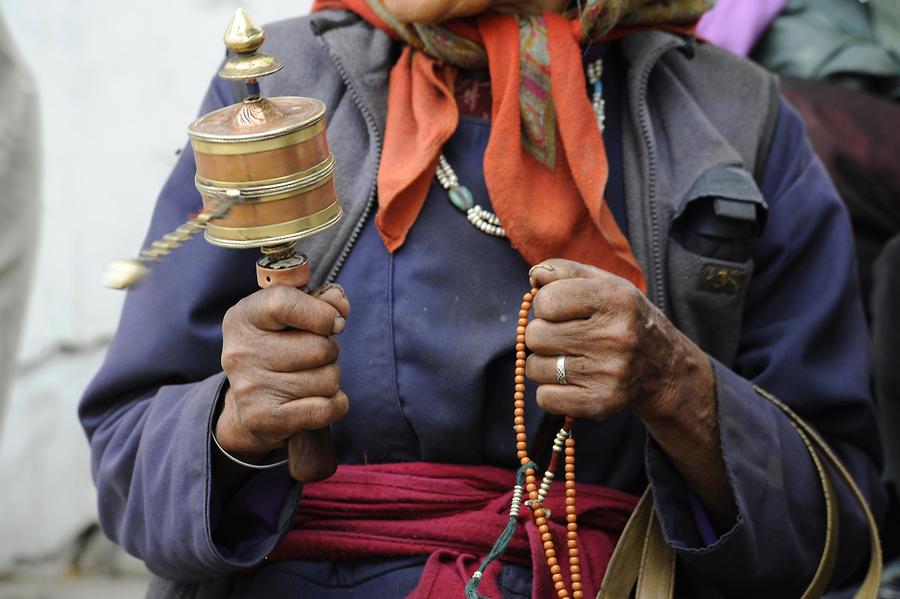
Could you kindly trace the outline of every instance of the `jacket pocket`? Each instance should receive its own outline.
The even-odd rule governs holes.
[[[732,366],[736,357],[747,291],[753,271],[752,246],[764,227],[768,208],[751,175],[737,165],[723,164],[713,168],[697,180],[674,215],[670,231],[668,253],[668,289],[671,296],[671,312],[676,326],[709,354],[727,366]]]

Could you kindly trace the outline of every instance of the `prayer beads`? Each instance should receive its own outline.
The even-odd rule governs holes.
[[[559,599],[583,599],[578,542],[575,479],[575,441],[571,430],[573,419],[567,416],[554,441],[550,462],[539,487],[533,467],[528,469],[525,476],[525,489],[529,498],[526,503],[532,511],[532,518],[538,529],[543,546],[547,565]],[[534,297],[538,290],[534,288],[524,295],[517,324],[514,400],[514,428],[516,435],[517,455],[523,467],[531,462],[527,449],[527,434],[525,424],[525,332]],[[543,505],[553,481],[559,458],[564,452],[566,541],[571,588],[571,594],[566,584],[558,561],[563,552],[557,552],[556,545],[548,522],[550,515]]]

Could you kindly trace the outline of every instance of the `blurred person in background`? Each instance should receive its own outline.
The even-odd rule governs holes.
[[[751,2],[744,0],[717,0],[714,7],[701,17],[697,30],[699,36],[739,56],[746,57],[759,39],[783,9],[788,0],[755,0]]]
[[[0,433],[2,429],[7,399],[14,376],[15,361],[32,277],[32,270],[37,242],[40,189],[40,146],[39,109],[34,81],[15,46],[11,35],[0,12]]]
[[[257,256],[192,242],[161,264],[143,286],[129,293],[119,330],[104,365],[83,398],[79,415],[90,439],[102,528],[157,574],[150,595],[347,597],[460,596],[476,554],[486,554],[498,531],[482,524],[488,510],[460,504],[453,497],[508,492],[491,487],[517,467],[509,418],[514,359],[509,333],[529,273],[539,288],[527,332],[530,430],[554,431],[554,413],[578,415],[580,493],[621,500],[651,484],[667,542],[677,551],[687,596],[799,597],[819,559],[825,524],[820,482],[806,449],[781,412],[758,397],[754,384],[770,389],[812,422],[837,450],[880,513],[880,449],[868,385],[866,339],[846,213],[809,145],[796,112],[779,97],[767,72],[706,44],[697,44],[686,27],[710,4],[705,2],[350,0],[319,3],[320,12],[268,28],[266,49],[288,65],[262,87],[266,95],[309,94],[329,104],[329,142],[344,173],[336,178],[346,221],[310,243],[330,260],[317,260],[312,295],[283,287],[258,291],[246,276]],[[331,424],[342,467],[329,481],[302,485],[291,480],[283,464],[267,470],[292,432]],[[160,197],[148,239],[170,231],[199,206],[192,153],[185,152]],[[504,597],[550,596],[547,568],[525,551],[491,572]],[[833,583],[851,581],[865,557],[866,528],[842,489],[840,544]],[[480,207],[497,212],[509,238],[474,227],[449,200],[443,182],[457,177]],[[584,527],[585,572],[601,573],[612,545],[598,520]],[[216,80],[203,105],[204,113],[240,100],[229,85]],[[569,354],[572,380],[559,376],[559,355]]]
[[[893,0],[788,0],[785,6],[752,49],[751,58],[776,73],[803,79],[827,80],[843,86],[891,101],[900,100],[900,2]]]

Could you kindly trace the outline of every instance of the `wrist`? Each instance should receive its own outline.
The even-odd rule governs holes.
[[[646,424],[695,419],[699,415],[715,411],[715,378],[708,355],[672,325],[674,342],[670,347],[667,374],[662,380],[656,393],[651,393],[645,400],[635,407],[635,412]]]
[[[212,430],[214,441],[220,450],[228,455],[241,461],[253,464],[261,462],[275,447],[263,448],[249,433],[242,431],[238,423],[239,419],[234,408],[234,401],[231,395],[232,391],[230,387],[226,392],[222,405],[213,423]]]

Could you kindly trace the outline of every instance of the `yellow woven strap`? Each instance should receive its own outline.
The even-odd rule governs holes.
[[[826,512],[826,532],[822,555],[816,571],[811,582],[802,596],[802,599],[817,599],[823,595],[828,587],[832,574],[837,555],[839,522],[840,514],[831,477],[825,467],[819,454],[802,428],[797,427],[792,420],[791,422],[807,449],[819,475],[823,489]]]
[[[870,535],[870,560],[868,569],[865,579],[854,597],[856,599],[877,599],[879,592],[882,569],[882,551],[876,522],[864,495],[844,465],[816,431],[786,405],[775,397],[761,388],[755,387],[756,392],[771,402],[782,410],[788,417],[796,429],[805,433],[816,450],[813,454],[819,454],[825,458],[851,492],[866,519]],[[813,598],[818,595],[808,595]],[[836,545],[836,540],[831,541]],[[837,518],[834,525],[837,526]]]
[[[641,569],[641,562],[643,558],[643,551],[651,518],[655,517],[651,491],[648,486],[630,517],[616,546],[607,568],[597,599],[620,599],[630,597]]]
[[[665,540],[662,531],[655,509],[652,513],[646,533],[646,537],[637,584],[636,597],[647,597],[658,598],[673,597],[675,588],[675,568],[676,558],[675,553]]]
[[[610,561],[597,599],[616,599],[629,596],[637,583],[636,599],[666,599],[674,596],[675,551],[664,541],[649,486],[627,523]],[[869,568],[865,579],[854,599],[877,599],[882,567],[880,543],[876,524],[864,496],[844,466],[816,432],[784,403],[760,388],[755,388],[758,394],[771,402],[785,414],[807,448],[819,475],[822,486],[826,510],[826,534],[823,553],[812,581],[803,595],[803,599],[816,599],[822,596],[827,588],[837,556],[839,521],[839,511],[831,478],[823,462],[824,457],[848,487],[864,513],[870,532],[871,554]]]

